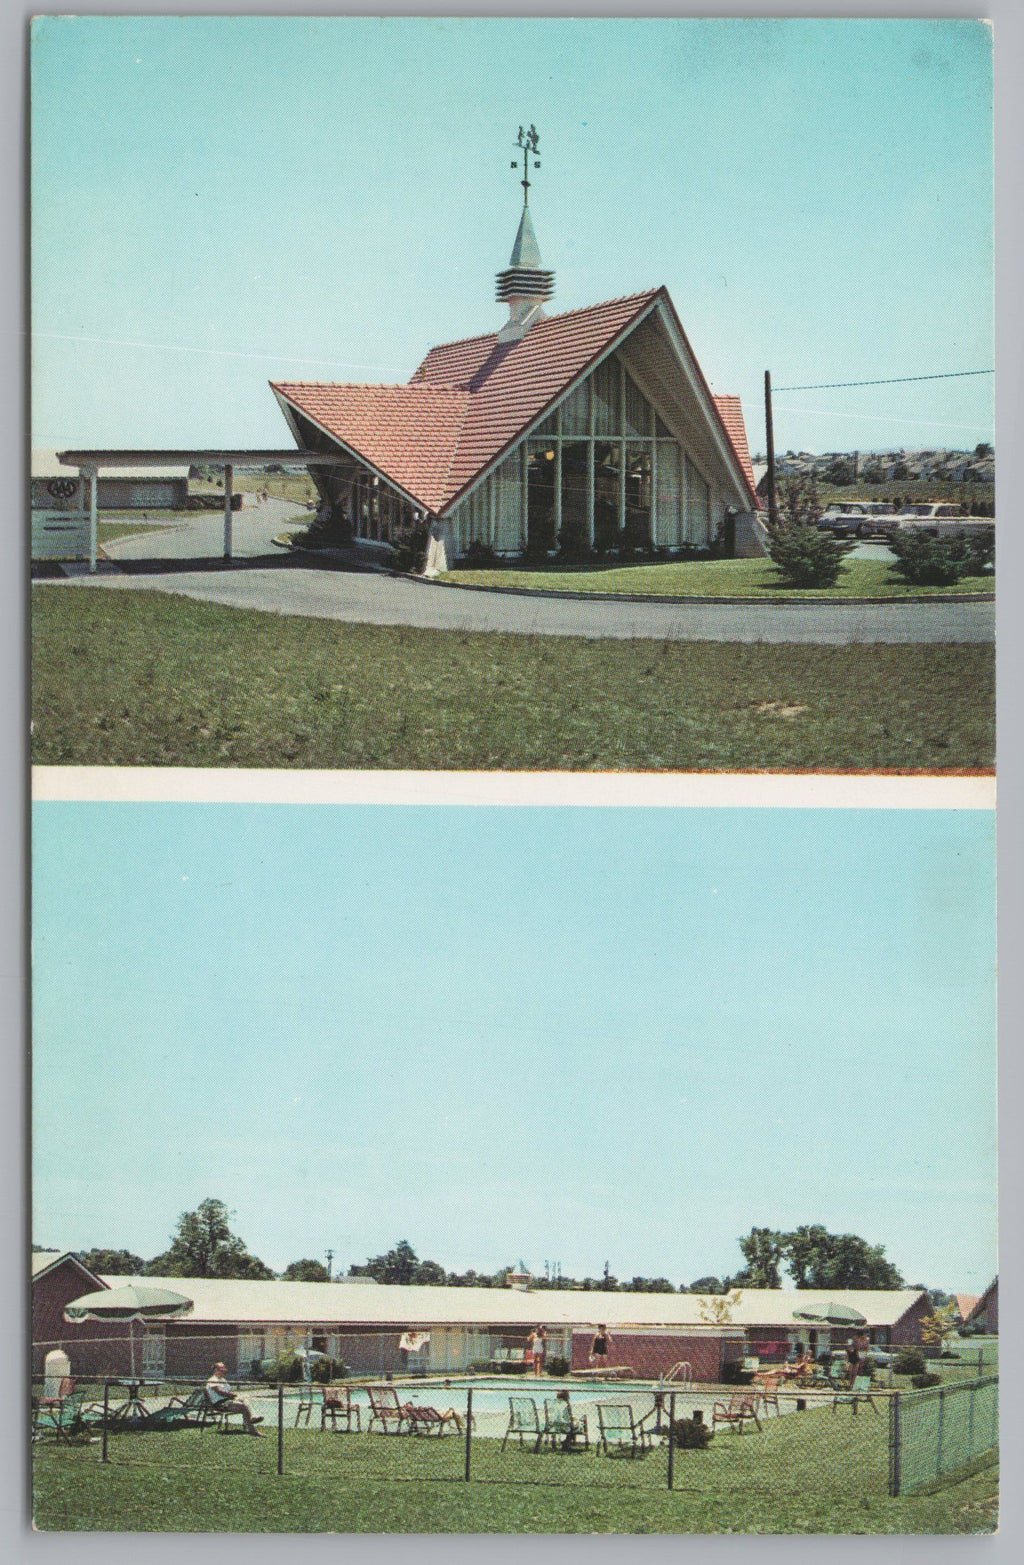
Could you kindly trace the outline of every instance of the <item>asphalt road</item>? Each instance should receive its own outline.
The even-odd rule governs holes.
[[[123,539],[105,546],[110,559],[128,564],[126,572],[105,571],[93,577],[77,572],[68,585],[80,582],[121,590],[157,590],[236,607],[347,622],[450,630],[601,637],[810,644],[984,642],[994,640],[995,604],[942,602],[874,604],[640,603],[543,598],[488,592],[304,564],[279,552],[270,555],[270,539],[297,510],[295,502],[277,501],[245,507],[235,517],[236,562],[220,561],[224,518],[206,512],[171,530],[137,540]],[[135,560],[155,561],[152,566],[131,567]]]

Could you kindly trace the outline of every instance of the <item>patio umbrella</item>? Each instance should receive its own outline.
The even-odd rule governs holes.
[[[794,1310],[794,1318],[816,1324],[834,1325],[838,1327],[851,1326],[865,1326],[867,1322],[866,1317],[848,1305],[828,1300],[824,1305],[817,1309]]]
[[[128,1322],[131,1359],[131,1375],[135,1377],[134,1333],[131,1328],[132,1322],[173,1318],[188,1314],[193,1308],[193,1301],[185,1296],[167,1289],[129,1284],[118,1288],[98,1290],[79,1297],[65,1305],[64,1318],[71,1323],[87,1320]]]

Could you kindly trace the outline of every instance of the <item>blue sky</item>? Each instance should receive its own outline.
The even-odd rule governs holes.
[[[974,21],[704,21],[49,17],[35,23],[33,58],[33,441],[38,444],[289,444],[267,378],[404,380],[431,343],[497,328],[492,277],[508,261],[521,192],[509,167],[518,124],[536,122],[544,156],[531,202],[545,263],[557,271],[555,308],[572,308],[665,282],[714,389],[743,395],[752,448],[763,445],[762,372],[782,386],[990,368],[993,363],[991,49],[989,28]],[[992,438],[992,377],[860,390],[777,394],[778,449],[945,445],[967,447]]]
[[[419,1253],[458,1268],[560,1259],[566,1273],[664,1274],[677,1283],[740,1265],[735,1239],[754,1224],[787,1227],[812,1220],[883,1243],[909,1281],[979,1291],[995,1271],[995,1056],[993,1026],[993,817],[977,811],[655,810],[38,804],[34,856],[34,1192],[36,1241],[57,1246],[125,1245],[148,1257],[164,1247],[179,1212],[213,1194],[237,1210],[236,1229],[273,1267],[332,1248],[345,1266],[407,1236]]]

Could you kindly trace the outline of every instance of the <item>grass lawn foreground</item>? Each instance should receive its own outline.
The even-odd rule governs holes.
[[[809,646],[503,635],[347,624],[231,608],[167,594],[39,584],[33,588],[33,760],[36,764],[536,770],[972,770],[992,767],[994,756],[994,650],[989,644]]]
[[[657,1448],[641,1460],[553,1452],[535,1454],[479,1437],[473,1444],[473,1483],[463,1483],[463,1441],[286,1429],[284,1476],[276,1474],[276,1430],[261,1441],[192,1430],[112,1437],[109,1466],[101,1465],[98,1445],[37,1447],[34,1456],[34,1517],[41,1530],[378,1532],[873,1533],[986,1532],[996,1527],[998,1473],[993,1466],[927,1494],[890,1499],[887,1493],[887,1419],[820,1409],[767,1421],[763,1433],[719,1431],[707,1452],[677,1451],[675,1489],[667,1491],[665,1450]]]
[[[630,565],[606,564],[576,569],[553,566],[457,568],[437,578],[447,583],[538,591],[629,594],[671,597],[749,598],[755,601],[855,599],[909,600],[993,594],[996,576],[991,572],[965,577],[953,587],[912,587],[893,574],[886,560],[847,559],[834,588],[787,588],[771,561],[762,559],[676,561]]]

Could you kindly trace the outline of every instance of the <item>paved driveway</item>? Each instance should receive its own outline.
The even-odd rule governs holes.
[[[545,598],[482,591],[307,564],[273,549],[270,540],[298,510],[295,502],[271,500],[261,505],[245,505],[234,519],[235,562],[222,561],[223,514],[202,512],[174,529],[136,539],[123,539],[105,546],[110,561],[124,563],[125,570],[108,569],[93,577],[77,571],[72,581],[123,590],[156,590],[241,608],[349,622],[449,630],[600,637],[821,644],[963,642],[985,642],[995,639],[993,603],[793,604],[641,603]]]
[[[990,603],[935,603],[864,605],[798,604],[794,605],[597,602],[538,598],[449,587],[367,574],[317,569],[284,559],[220,568],[144,570],[136,574],[77,575],[74,581],[119,590],[157,590],[236,607],[349,622],[454,630],[599,637],[822,644],[936,642],[984,642],[994,640],[994,605]]]

